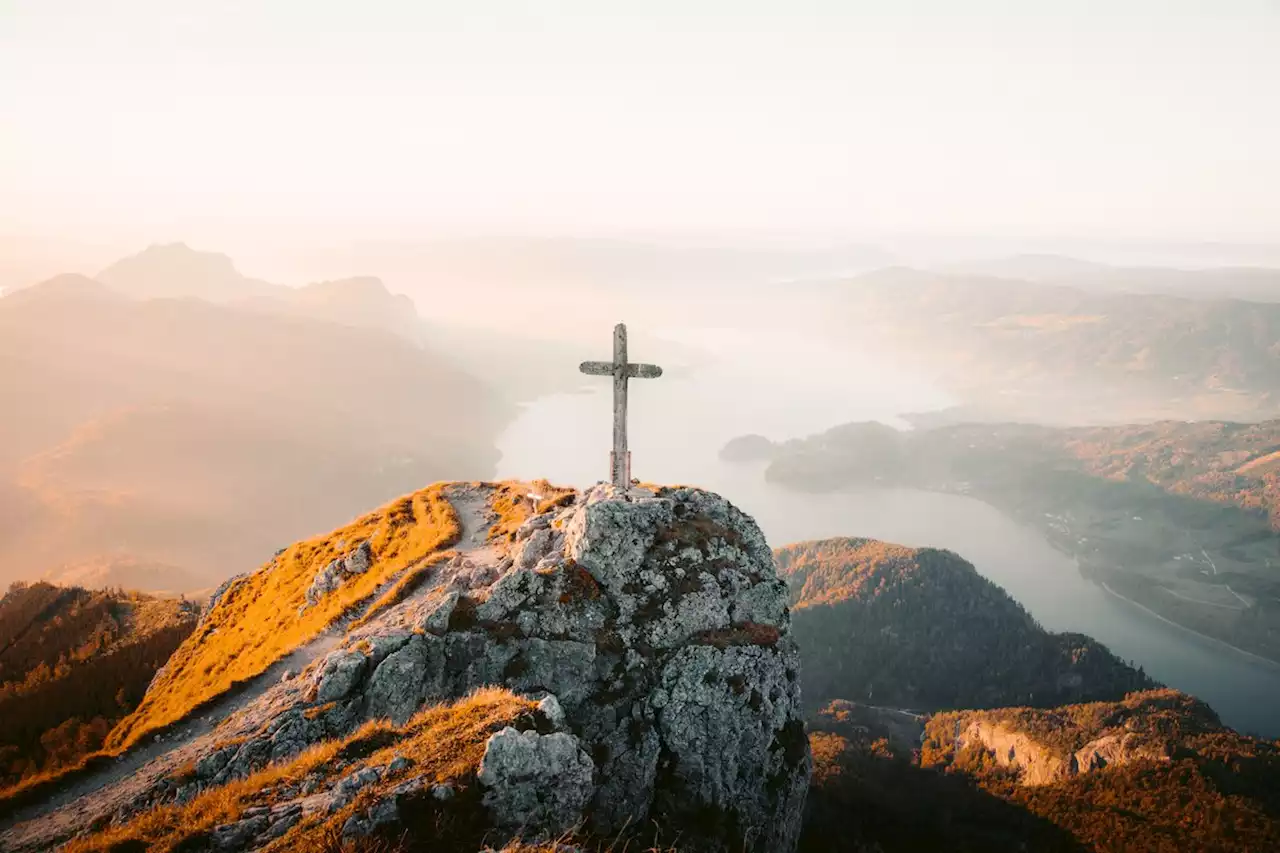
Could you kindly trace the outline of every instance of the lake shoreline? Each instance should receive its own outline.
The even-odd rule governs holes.
[[[892,484],[880,483],[862,488],[850,485],[827,489],[810,489],[785,481],[771,481],[766,478],[766,483],[792,491],[813,495],[832,494],[856,494],[868,488],[909,488],[937,494],[960,496],[981,502],[1014,523],[1036,534],[1055,550],[1072,560],[1080,577],[1091,584],[1105,589],[1107,593],[1157,618],[1162,622],[1196,637],[1209,641],[1219,648],[1227,649],[1280,671],[1280,660],[1259,652],[1242,648],[1222,637],[1206,633],[1161,613],[1150,606],[1120,593],[1105,584],[1103,576],[1114,571],[1106,560],[1093,559],[1096,570],[1091,572],[1082,564],[1080,555],[1072,546],[1074,539],[1063,530],[1042,523],[1039,514],[1021,514],[1008,510],[982,490],[973,488],[970,484],[934,483],[907,484],[903,483]]]
[[[1280,662],[1237,647],[1223,640],[1203,633],[1166,617],[1149,607],[1114,590],[1103,580],[1094,581],[1107,593],[1117,599],[1157,619],[1162,622],[1207,642],[1218,648],[1228,650],[1245,658],[1254,663],[1260,664],[1273,668],[1280,674]]]

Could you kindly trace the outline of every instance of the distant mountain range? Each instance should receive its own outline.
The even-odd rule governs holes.
[[[942,272],[967,276],[990,277],[1070,286],[1082,290],[1107,294],[1129,293],[1174,296],[1199,299],[1234,299],[1269,303],[1280,302],[1280,269],[1261,267],[1220,267],[1200,269],[1113,266],[1057,255],[1027,254],[994,259],[956,264],[938,268]]]
[[[1065,285],[889,267],[851,279],[797,286],[792,291],[797,311],[834,338],[888,351],[885,356],[914,367],[971,403],[986,407],[988,418],[1076,423],[1129,421],[1166,417],[1252,418],[1280,411],[1280,303],[1128,292]],[[1175,274],[1200,282],[1187,288],[1211,292],[1219,272]],[[1257,274],[1270,281],[1276,275],[1265,271]]]
[[[0,395],[20,415],[0,420],[0,577],[85,577],[86,566],[160,564],[179,568],[162,590],[205,588],[297,537],[340,522],[363,507],[435,479],[485,475],[498,459],[493,437],[515,410],[483,381],[461,370],[452,356],[422,344],[412,303],[387,292],[375,278],[329,282],[295,290],[246,279],[222,256],[169,245],[150,249],[103,272],[112,285],[71,274],[16,291],[0,300]]]

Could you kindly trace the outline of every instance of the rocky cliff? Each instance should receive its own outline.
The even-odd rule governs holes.
[[[924,763],[942,765],[975,757],[981,765],[984,755],[1024,786],[1045,785],[1112,767],[1119,767],[1139,762],[1170,763],[1175,756],[1184,757],[1202,751],[1210,754],[1221,746],[1215,740],[1246,740],[1223,727],[1215,714],[1205,703],[1173,690],[1164,689],[1134,693],[1117,703],[1094,703],[1044,710],[1021,708],[955,712],[936,715],[929,722],[925,732]]]
[[[453,484],[371,515],[323,542],[303,543],[220,591],[196,632],[152,686],[144,713],[194,706],[155,735],[137,719],[122,726],[132,747],[115,767],[81,779],[57,800],[27,811],[0,839],[4,849],[36,849],[93,827],[106,830],[83,838],[78,849],[115,849],[124,842],[202,849],[289,849],[306,836],[449,835],[448,849],[474,849],[509,837],[552,838],[575,829],[584,838],[614,838],[631,830],[690,851],[790,851],[796,843],[811,761],[800,712],[799,661],[790,633],[786,586],[776,575],[770,550],[755,523],[721,497],[694,489],[667,489],[625,497],[605,486],[584,494],[547,490],[535,508],[523,485]],[[274,593],[280,600],[264,604],[300,623],[334,611],[330,627],[264,660],[261,674],[197,702],[176,692],[212,659],[197,646],[224,643],[246,655],[270,646],[243,620]]]

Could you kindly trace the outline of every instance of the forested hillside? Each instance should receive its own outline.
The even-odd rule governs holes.
[[[1179,853],[1183,851],[1256,851],[1280,849],[1280,745],[1225,730],[1205,704],[1175,691],[1163,690],[1131,695],[1122,702],[1097,703],[1046,710],[1024,708],[940,714],[929,720],[921,753],[921,764],[974,780],[981,788],[1071,832],[1089,850],[1135,853]]]
[[[955,851],[959,853],[1022,853],[1074,853],[1085,850],[1066,830],[979,787],[966,777],[920,766],[918,743],[903,743],[890,735],[882,721],[858,713],[846,703],[836,702],[809,718],[808,726],[814,769],[806,807],[806,821],[799,848],[800,853],[916,853],[920,851]]]
[[[100,747],[113,725],[136,706],[156,672],[195,626],[199,609],[192,603],[118,591],[97,591],[39,583],[15,583],[0,600],[0,787],[74,763]]]
[[[1105,647],[1085,635],[1048,633],[1014,600],[954,553],[933,549],[914,549],[868,539],[834,539],[792,545],[774,551],[780,571],[791,587],[794,630],[804,654],[804,698],[811,707],[841,698],[914,709],[983,708],[1023,704],[1049,706],[1089,699],[1122,698],[1126,692],[1151,686],[1153,682],[1112,655]]]

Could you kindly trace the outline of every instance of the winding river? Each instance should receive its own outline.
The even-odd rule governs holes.
[[[873,353],[840,349],[805,339],[752,336],[737,330],[671,329],[660,336],[681,344],[706,347],[716,358],[693,371],[631,382],[633,476],[652,482],[693,484],[720,492],[754,516],[773,545],[834,536],[864,536],[915,546],[936,546],[957,552],[1023,604],[1046,629],[1087,633],[1162,682],[1207,700],[1231,727],[1273,738],[1280,737],[1280,667],[1186,631],[1114,596],[1082,577],[1072,560],[1039,535],[986,504],[969,497],[904,489],[869,490],[818,495],[794,492],[765,483],[760,466],[720,463],[717,452],[729,438],[753,431],[777,439],[813,434],[843,422],[873,419],[902,425],[898,413],[941,408],[952,401],[920,379],[902,373]],[[499,476],[535,479],[584,486],[606,477],[611,436],[609,382],[585,376],[582,392],[547,395],[526,406],[500,439]],[[633,351],[632,360],[643,360],[646,354]]]

